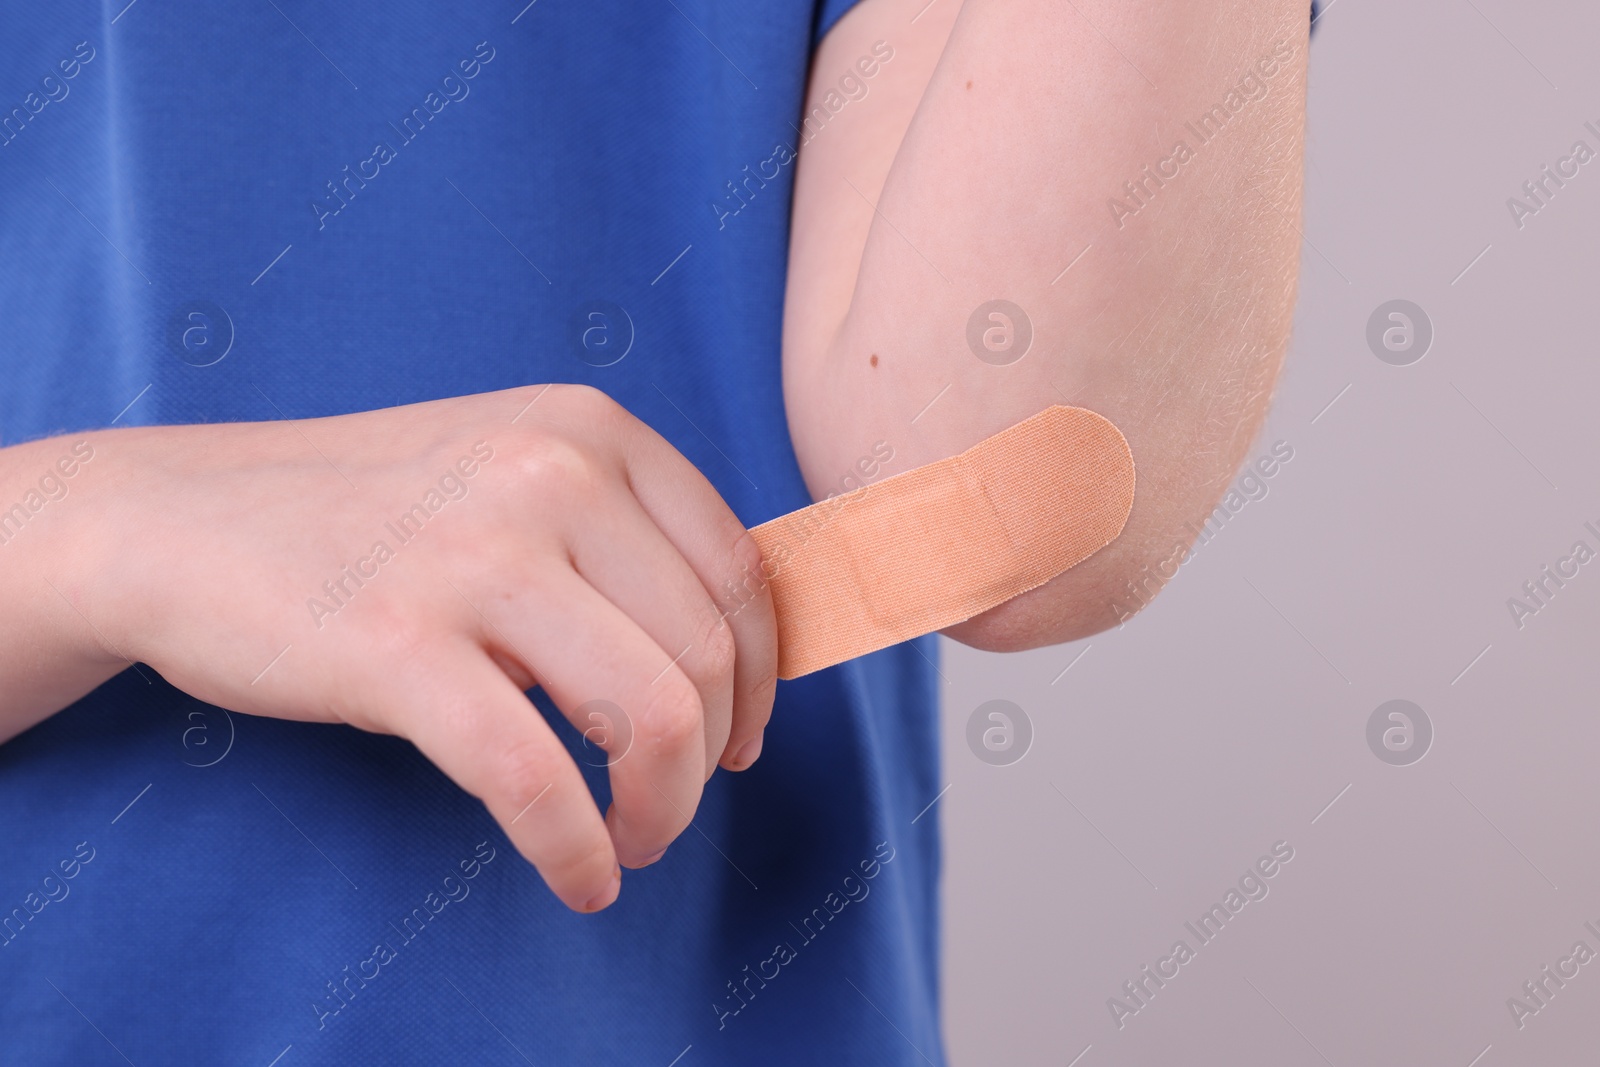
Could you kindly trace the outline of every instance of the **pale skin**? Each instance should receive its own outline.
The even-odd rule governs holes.
[[[603,395],[581,386],[537,386],[312,421],[103,430],[0,448],[0,501],[20,500],[82,440],[94,454],[0,551],[0,739],[17,735],[137,661],[197,698],[242,713],[352,725],[407,738],[488,809],[562,902],[581,912],[606,908],[620,891],[620,868],[652,864],[687,826],[714,769],[745,770],[759,755],[776,688],[777,635],[753,540],[701,474],[658,435]],[[782,366],[791,434],[809,486],[822,496],[881,440],[895,448],[894,473],[953,454],[1055,402],[1102,412],[1125,432],[1138,463],[1139,490],[1127,528],[1114,544],[1054,581],[946,632],[975,647],[1012,651],[1074,639],[1119,623],[1126,588],[1187,543],[1235,470],[1262,417],[1288,339],[1297,258],[1307,13],[1299,2],[1216,0],[1177,6],[1088,0],[863,0],[824,40],[813,68],[807,113],[881,40],[894,50],[858,98],[799,151]],[[325,616],[305,603],[386,535],[384,525],[485,449],[492,451],[437,516]],[[591,736],[611,753],[614,805],[602,817],[570,757],[522,692],[537,683],[581,731],[588,701],[611,700],[628,718]],[[1028,355],[1007,367],[977,360],[965,340],[971,310],[997,297],[1025,308],[1036,335]],[[1184,129],[1283,44],[1265,86],[1203,147]],[[1138,203],[1122,189],[1184,139],[1196,150],[1172,179]],[[1136,210],[1118,220],[1106,205],[1114,195]]]

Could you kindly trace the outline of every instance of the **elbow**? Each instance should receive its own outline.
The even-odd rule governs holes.
[[[1188,558],[1193,535],[1143,536],[1132,521],[1123,535],[1099,552],[1049,582],[940,632],[973,648],[994,652],[1017,652],[1081,639],[1119,627],[1149,606]]]

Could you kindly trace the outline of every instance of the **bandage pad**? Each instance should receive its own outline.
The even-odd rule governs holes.
[[[1125,438],[1108,419],[1085,409],[1056,405],[982,441],[965,452],[803,508],[753,529],[774,603],[779,643],[779,677],[792,679],[971,618],[1048,581],[1097,552],[1120,534],[1131,510],[1135,485],[1134,460]]]

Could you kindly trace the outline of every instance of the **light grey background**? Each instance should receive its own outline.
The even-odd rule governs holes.
[[[1519,1031],[1505,1002],[1582,940],[1600,953],[1600,853],[1600,726],[1596,714],[1600,559],[1590,563],[1518,631],[1506,601],[1581,539],[1600,550],[1600,462],[1600,346],[1596,343],[1600,158],[1586,165],[1519,231],[1505,201],[1581,139],[1600,152],[1600,63],[1600,15],[1592,5],[1479,0],[1339,0],[1323,14],[1312,46],[1305,227],[1295,338],[1268,424],[1250,455],[1287,440],[1295,454],[1254,501],[1198,551],[1145,615],[1085,642],[1005,657],[945,643],[945,793],[933,810],[945,834],[945,989],[950,1050],[955,1064],[1143,1065],[1160,1063],[1502,1066],[1593,1062],[1600,1047],[1600,958],[1588,963]],[[1171,946],[1244,872],[1279,839],[1294,846],[1294,860],[1119,1031],[1105,1002]],[[1431,351],[1412,366],[1387,366],[1366,347],[1366,321],[1376,306],[1399,297],[1419,303],[1436,329]],[[1431,751],[1412,766],[1389,766],[1367,748],[1366,723],[1374,708],[1395,697],[1417,702],[1435,726]],[[1033,722],[1032,750],[1009,767],[983,763],[967,747],[968,716],[992,699],[1014,700]]]

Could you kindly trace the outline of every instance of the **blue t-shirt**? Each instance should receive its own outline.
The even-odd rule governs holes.
[[[145,0],[6,2],[0,66],[0,443],[112,425],[310,418],[547,381],[587,382],[609,393],[694,461],[748,526],[808,503],[786,428],[778,359],[794,149],[811,51],[851,0],[550,0],[471,3]],[[65,1065],[446,1063],[939,1064],[936,918],[938,773],[931,638],[782,685],[762,758],[750,773],[714,775],[693,823],[658,865],[626,875],[619,903],[594,917],[560,905],[482,809],[402,740],[340,727],[225,714],[133,669],[0,749],[0,1062]],[[576,753],[578,736],[537,694],[536,700]],[[586,768],[603,805],[603,770]],[[143,565],[131,539],[121,565]]]

